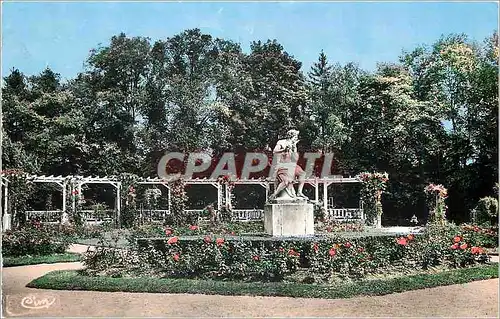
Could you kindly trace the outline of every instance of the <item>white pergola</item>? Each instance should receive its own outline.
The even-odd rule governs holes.
[[[30,175],[27,180],[36,183],[54,183],[61,187],[62,195],[62,210],[46,211],[28,211],[26,215],[33,214],[52,214],[54,217],[59,216],[67,210],[66,198],[68,190],[71,194],[76,190],[81,195],[82,185],[89,184],[105,184],[112,185],[116,190],[115,207],[116,217],[119,222],[120,218],[121,206],[120,190],[122,185],[118,178],[114,176],[109,177],[77,176],[46,176]],[[304,183],[313,186],[315,190],[313,202],[318,203],[320,198],[319,187],[323,183],[322,205],[329,218],[354,219],[364,219],[363,214],[362,207],[356,208],[328,208],[328,187],[333,184],[356,183],[361,183],[356,177],[347,177],[337,176],[328,178],[310,178],[305,180]],[[200,178],[184,180],[185,185],[211,185],[217,189],[217,211],[221,210],[224,204],[231,207],[231,193],[232,189],[226,184],[219,183],[217,179]],[[237,179],[231,182],[235,185],[261,185],[265,190],[267,199],[269,196],[271,185],[275,182],[268,178],[261,179]],[[169,215],[171,204],[171,191],[167,180],[156,178],[143,178],[136,183],[140,185],[162,185],[168,189],[168,210],[158,210]],[[263,214],[263,209],[235,209],[236,220],[257,220],[262,218]],[[1,181],[4,188],[4,205],[5,209],[4,218],[4,228],[11,225],[5,220],[5,216],[9,219],[8,202],[8,186],[9,182],[7,177],[3,175]],[[76,209],[76,200],[73,195],[71,204],[74,212]],[[361,213],[356,217],[353,213]]]

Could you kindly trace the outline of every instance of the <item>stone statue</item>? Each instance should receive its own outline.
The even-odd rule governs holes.
[[[275,169],[275,192],[270,196],[269,200],[273,200],[277,198],[304,199],[308,199],[302,192],[304,186],[305,172],[297,163],[298,157],[297,147],[299,131],[291,129],[286,133],[286,138],[278,141],[273,151],[274,156],[278,155],[277,162]],[[293,185],[293,183],[296,177],[300,180],[296,194]]]

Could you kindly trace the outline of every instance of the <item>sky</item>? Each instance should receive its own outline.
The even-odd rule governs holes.
[[[108,44],[112,36],[123,32],[130,36],[146,36],[153,41],[167,38],[191,28],[199,28],[210,35],[239,42],[245,52],[249,52],[251,41],[275,39],[284,46],[285,50],[303,63],[302,69],[307,72],[323,49],[331,63],[355,62],[364,70],[373,70],[378,62],[396,62],[403,50],[411,50],[419,45],[434,43],[442,34],[465,33],[473,40],[481,41],[498,29],[498,4],[493,2],[196,2],[2,2],[2,77],[8,75],[13,67],[28,75],[38,74],[48,66],[61,75],[63,81],[72,78],[84,70],[84,63],[92,48]]]

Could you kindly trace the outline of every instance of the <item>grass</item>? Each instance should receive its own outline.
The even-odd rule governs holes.
[[[80,261],[80,254],[70,253],[63,253],[61,254],[42,255],[34,256],[27,256],[9,257],[7,256],[3,257],[3,267],[9,267],[29,265],[43,264],[47,264],[63,262],[73,262]]]
[[[332,285],[321,285],[294,283],[274,283],[223,281],[180,279],[162,279],[146,277],[132,278],[92,277],[83,275],[78,271],[54,271],[32,281],[26,286],[33,288],[65,290],[79,290],[123,292],[176,293],[188,293],[199,294],[269,296],[278,296],[333,299],[340,298],[348,298],[358,296],[371,296],[388,294],[412,290],[463,283],[494,278],[498,278],[498,263],[484,266],[459,269],[430,274],[422,274],[396,278],[371,280]]]

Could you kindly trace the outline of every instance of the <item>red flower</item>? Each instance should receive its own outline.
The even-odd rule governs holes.
[[[179,261],[180,258],[179,254],[175,254],[174,253],[173,258],[175,261]]]
[[[165,235],[167,235],[167,236],[172,234],[173,233],[172,229],[167,228],[166,230],[165,228]]]
[[[331,248],[329,251],[329,255],[332,257],[336,255],[336,251],[335,248]]]
[[[358,250],[358,252],[363,252],[364,250],[364,248],[363,247],[359,247]]]
[[[233,231],[229,234],[234,235],[235,235],[235,232]]]
[[[317,244],[316,242],[313,246],[314,251],[317,252],[318,252],[319,248],[318,242]]]
[[[344,245],[344,247],[349,248],[352,246],[350,242],[346,242]]]
[[[460,244],[460,249],[464,250],[469,246],[465,243],[464,242],[461,246]]]
[[[74,195],[78,194],[78,190],[73,190],[72,193],[72,195]]]
[[[327,227],[327,232],[331,232],[332,230],[332,228],[331,227]]]
[[[459,244],[458,243],[456,243],[454,244],[450,247],[452,250],[455,250],[459,248]]]
[[[299,256],[300,254],[294,250],[292,249],[290,249],[288,253],[290,254],[288,255],[295,256]]]
[[[281,246],[279,249],[280,252],[284,252],[284,250]]]
[[[218,238],[216,239],[216,243],[219,247],[220,246],[224,243],[224,239],[222,238]]]
[[[473,246],[471,249],[471,253],[474,254],[478,254],[482,253],[482,249],[479,247]]]
[[[473,228],[475,232],[479,232],[480,230],[480,228],[476,226]]]
[[[400,237],[397,241],[398,244],[401,245],[405,246],[407,245],[407,241],[405,237]]]
[[[175,237],[171,237],[167,242],[167,244],[172,244],[177,243],[178,239],[178,237],[174,236]]]
[[[454,242],[457,243],[461,241],[461,237],[459,236],[455,236],[453,239]]]
[[[258,256],[253,256],[253,260],[258,261],[260,260],[260,257]]]
[[[205,244],[206,243],[210,243],[211,241],[211,237],[210,236],[206,236],[204,239]]]
[[[407,235],[407,239],[410,241],[414,239],[416,237],[412,234],[408,234],[410,235]]]
[[[199,226],[193,225],[192,224],[189,228],[189,229],[194,231],[195,230],[199,229]]]

